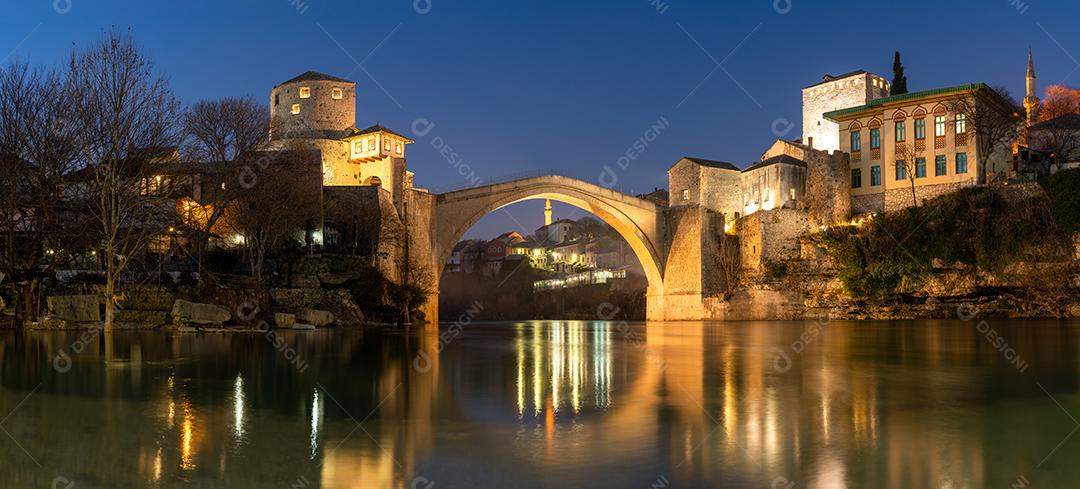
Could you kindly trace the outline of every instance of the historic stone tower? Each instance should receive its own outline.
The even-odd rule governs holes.
[[[887,97],[889,93],[889,82],[882,77],[859,69],[858,71],[836,76],[826,74],[821,82],[802,89],[803,99],[803,130],[802,143],[815,149],[831,152],[840,149],[838,124],[824,118],[823,114],[830,111],[859,106],[879,98]]]
[[[273,88],[271,94],[271,140],[302,138],[307,139],[339,139],[345,129],[354,126],[356,119],[356,86],[354,82],[313,71],[308,71]]]

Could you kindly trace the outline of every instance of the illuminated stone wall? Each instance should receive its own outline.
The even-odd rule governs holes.
[[[810,230],[810,217],[807,211],[796,209],[776,209],[769,211],[762,211],[740,219],[737,225],[740,242],[740,262],[743,269],[753,272],[761,271],[766,262],[785,262],[799,257],[801,249],[799,238]]]
[[[822,117],[825,112],[864,105],[871,100],[888,96],[887,82],[880,76],[868,73],[859,74],[811,86],[803,89],[803,125],[802,142],[809,145],[812,138],[814,148],[830,152],[840,148],[839,125]]]
[[[356,121],[356,96],[355,83],[339,81],[317,80],[310,80],[282,84],[272,90],[270,99],[271,117],[271,139],[277,140],[289,138],[339,138],[344,130],[354,125]],[[301,89],[307,87],[310,91],[310,96],[305,99],[300,96]],[[342,99],[333,99],[333,89],[341,89]],[[300,106],[300,114],[292,114],[292,108],[295,103]]]
[[[850,193],[850,170],[848,153],[836,151],[831,154],[823,151],[808,151],[806,155],[807,168],[806,201],[812,225],[825,225],[847,220],[851,216],[853,204]]]

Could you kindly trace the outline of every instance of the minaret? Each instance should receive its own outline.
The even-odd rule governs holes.
[[[546,199],[546,204],[544,212],[545,216],[545,226],[548,226],[552,224],[553,211],[552,210],[551,203],[550,199]]]
[[[1027,120],[1027,126],[1032,125],[1035,121],[1036,112],[1039,102],[1037,95],[1036,78],[1033,62],[1032,52],[1029,47],[1029,55],[1026,76],[1026,95],[1024,99],[1024,106],[1026,110]]]

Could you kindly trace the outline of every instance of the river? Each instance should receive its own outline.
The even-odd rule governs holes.
[[[889,488],[1078,487],[1080,475],[1080,321],[972,320],[964,321],[627,323],[540,321],[443,325],[442,329],[344,329],[256,334],[168,335],[156,332],[98,334],[70,332],[0,332],[0,487],[82,488],[171,487],[444,489],[472,487],[573,488]]]

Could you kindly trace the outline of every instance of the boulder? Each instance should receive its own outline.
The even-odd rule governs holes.
[[[307,308],[301,310],[296,316],[296,320],[319,327],[329,326],[333,321],[333,314],[328,311]]]
[[[97,295],[74,295],[70,296],[53,296],[47,297],[47,303],[50,316],[51,315],[69,322],[96,322],[101,320],[100,314],[99,299]]]
[[[298,323],[294,325],[293,329],[298,330],[314,330],[316,329],[315,325]]]
[[[219,325],[229,320],[231,315],[228,309],[224,307],[212,304],[195,303],[182,300],[175,300],[171,313],[174,323],[183,324],[206,324]]]
[[[274,317],[274,322],[276,328],[288,329],[293,328],[296,323],[296,317],[294,314],[280,313],[276,313]]]

